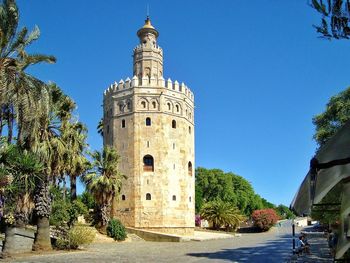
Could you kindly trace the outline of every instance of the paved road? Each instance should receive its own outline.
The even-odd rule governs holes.
[[[138,262],[167,262],[171,263],[192,262],[247,262],[252,263],[256,262],[261,263],[280,263],[287,262],[291,255],[291,248],[292,244],[291,233],[291,224],[288,220],[279,227],[273,229],[267,233],[262,233],[244,234],[240,237],[236,237],[232,239],[214,240],[199,242],[192,241],[188,242],[174,243],[140,242],[105,244],[95,244],[86,251],[36,256],[16,259],[10,262],[71,262],[78,263],[95,262],[101,263],[106,262],[110,263],[115,262],[131,263]]]

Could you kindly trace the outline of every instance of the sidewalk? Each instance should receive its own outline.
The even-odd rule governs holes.
[[[310,251],[311,253],[309,255],[304,253],[302,255],[296,256],[298,255],[293,255],[291,261],[289,261],[294,263],[301,262],[322,262],[320,263],[329,262],[333,262],[327,240],[323,233],[324,232],[311,232],[301,231],[304,232],[307,236],[307,238],[310,245]]]

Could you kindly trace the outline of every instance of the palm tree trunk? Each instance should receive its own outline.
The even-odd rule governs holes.
[[[6,118],[7,116],[8,132],[8,136],[7,140],[9,144],[12,142],[13,132],[13,116],[11,108],[11,106],[9,106],[7,113],[7,114]]]
[[[37,220],[37,231],[34,242],[33,249],[34,251],[50,250],[52,249],[51,245],[50,232],[49,218],[45,217],[39,216]]]
[[[2,107],[0,107],[0,139],[2,137],[3,125],[3,114]]]
[[[70,188],[71,200],[72,202],[76,200],[77,199],[76,184],[76,179],[77,179],[75,175],[71,175],[70,184]]]
[[[51,211],[51,201],[48,182],[47,180],[43,180],[38,187],[34,199],[37,218],[37,233],[34,241],[33,250],[50,250],[53,248],[51,247],[50,232],[49,218]]]

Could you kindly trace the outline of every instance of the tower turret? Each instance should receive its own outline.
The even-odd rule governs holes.
[[[157,44],[157,38],[159,35],[158,31],[153,27],[150,20],[147,15],[144,26],[137,31],[137,34],[140,40],[140,44],[134,49],[133,60],[133,74],[138,77],[139,81],[143,79],[150,84],[151,78],[158,79],[163,76],[163,52],[161,48]]]

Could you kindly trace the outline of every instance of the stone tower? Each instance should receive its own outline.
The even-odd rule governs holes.
[[[144,26],[136,32],[141,42],[133,49],[133,77],[125,79],[113,84],[105,91],[103,104],[104,112],[104,144],[116,148],[121,157],[119,168],[127,177],[123,184],[120,196],[116,197],[113,203],[112,213],[127,226],[175,234],[192,235],[194,230],[195,184],[194,172],[195,162],[194,135],[194,95],[186,85],[169,79],[165,81],[163,77],[163,50],[157,45],[158,32],[151,24],[151,20],[147,17]]]

